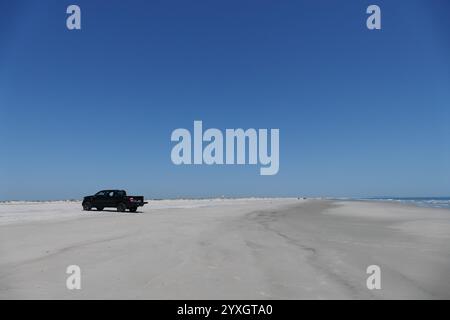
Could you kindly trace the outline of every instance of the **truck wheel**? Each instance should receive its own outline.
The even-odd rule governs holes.
[[[97,211],[103,211],[104,208],[102,207],[97,207],[97,209],[96,207]]]
[[[126,210],[126,205],[122,203],[117,206],[117,211],[120,212],[125,212]]]
[[[137,210],[137,208],[135,207],[133,207],[129,209],[131,213],[132,212],[136,212]]]
[[[88,211],[90,211],[92,208],[92,206],[90,202],[87,202],[83,204],[83,210]]]

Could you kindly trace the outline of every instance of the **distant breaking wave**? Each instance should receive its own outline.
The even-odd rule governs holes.
[[[366,198],[354,199],[357,200],[384,201],[397,202],[416,205],[422,207],[445,208],[450,209],[450,197],[416,197],[418,198],[408,197],[403,198],[397,197],[381,197],[379,198]]]

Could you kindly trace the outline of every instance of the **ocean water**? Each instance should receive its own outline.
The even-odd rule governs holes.
[[[390,201],[395,202],[406,203],[418,206],[424,207],[445,208],[450,209],[450,197],[407,197],[403,198],[397,197],[380,197],[378,198],[364,198],[358,200],[385,201]]]

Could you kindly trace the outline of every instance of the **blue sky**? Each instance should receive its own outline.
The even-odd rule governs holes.
[[[266,0],[188,1],[56,1],[0,1],[0,8],[0,180],[0,199],[54,199],[77,198],[104,188],[121,188],[153,198],[169,197],[250,196],[449,196],[450,184],[450,3],[446,0],[374,1],[270,1]],[[205,128],[280,128],[280,172],[274,176],[259,176],[259,166],[174,166],[170,160],[171,132],[177,128],[192,128],[194,120],[202,120]],[[366,7],[371,4],[380,5],[382,12],[382,31],[369,31],[366,27]],[[69,4],[78,4],[82,11],[82,31],[66,30],[66,9]]]

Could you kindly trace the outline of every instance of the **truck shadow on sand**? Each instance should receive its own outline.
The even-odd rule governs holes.
[[[82,210],[82,212],[87,214],[90,213],[95,213],[108,212],[119,213],[134,214],[139,213],[143,213],[143,211],[137,211],[133,212],[129,211],[125,211],[121,212],[116,210],[117,209],[108,209],[98,210],[94,209],[89,211]]]

